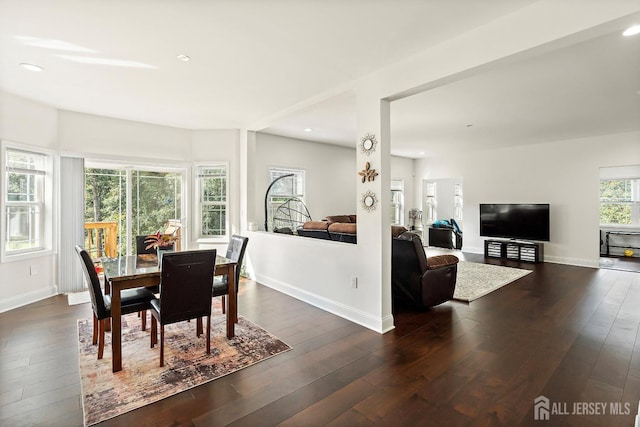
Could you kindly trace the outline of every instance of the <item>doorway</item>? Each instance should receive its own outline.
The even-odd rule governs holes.
[[[627,166],[607,167],[600,168],[600,225],[599,229],[600,237],[600,268],[634,271],[640,272],[640,165]]]

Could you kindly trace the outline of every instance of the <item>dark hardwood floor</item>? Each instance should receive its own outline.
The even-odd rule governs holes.
[[[592,269],[547,263],[533,264],[491,261],[533,270],[532,274],[471,303],[449,302],[426,312],[396,307],[396,329],[381,335],[251,281],[242,281],[239,303],[240,313],[292,345],[293,350],[225,377],[102,423],[115,426],[221,426],[297,426],[320,425],[345,426],[386,425],[472,426],[501,425],[632,426],[640,397],[640,273]],[[63,295],[0,314],[0,426],[77,426],[83,423],[77,349],[76,319],[90,317],[88,304],[70,307]],[[551,415],[551,421],[533,421],[533,400],[541,394],[571,410],[574,402],[620,402],[629,404],[627,415]],[[465,255],[466,260],[484,262],[481,256]]]

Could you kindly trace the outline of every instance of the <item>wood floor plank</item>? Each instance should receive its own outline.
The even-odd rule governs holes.
[[[254,282],[243,280],[240,287],[239,312],[293,346],[292,350],[232,374],[102,423],[110,426],[151,425],[352,426],[387,425],[479,426],[506,425],[538,426],[541,422],[533,420],[533,400],[541,394],[557,402],[607,401],[631,406],[629,414],[611,415],[556,415],[552,425],[600,426],[631,426],[640,398],[640,276],[637,272],[603,270],[555,264],[531,264],[489,259],[488,263],[530,269],[532,273],[472,303],[449,302],[429,310],[417,310],[399,306],[394,308],[395,329],[384,336]],[[91,317],[88,305],[68,306],[66,296],[58,296],[0,314],[0,425],[81,426],[83,421],[77,351],[77,319]],[[468,261],[486,262],[481,255],[464,254]]]

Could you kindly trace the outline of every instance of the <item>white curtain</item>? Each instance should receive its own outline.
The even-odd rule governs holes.
[[[59,271],[58,284],[60,293],[75,292],[86,289],[81,268],[80,260],[75,251],[75,245],[84,246],[84,158],[60,157],[60,201],[61,207],[60,211],[59,248]]]

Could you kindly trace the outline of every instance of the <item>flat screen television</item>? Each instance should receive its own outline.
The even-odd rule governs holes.
[[[480,204],[480,236],[538,241],[550,241],[550,225],[549,204]]]

